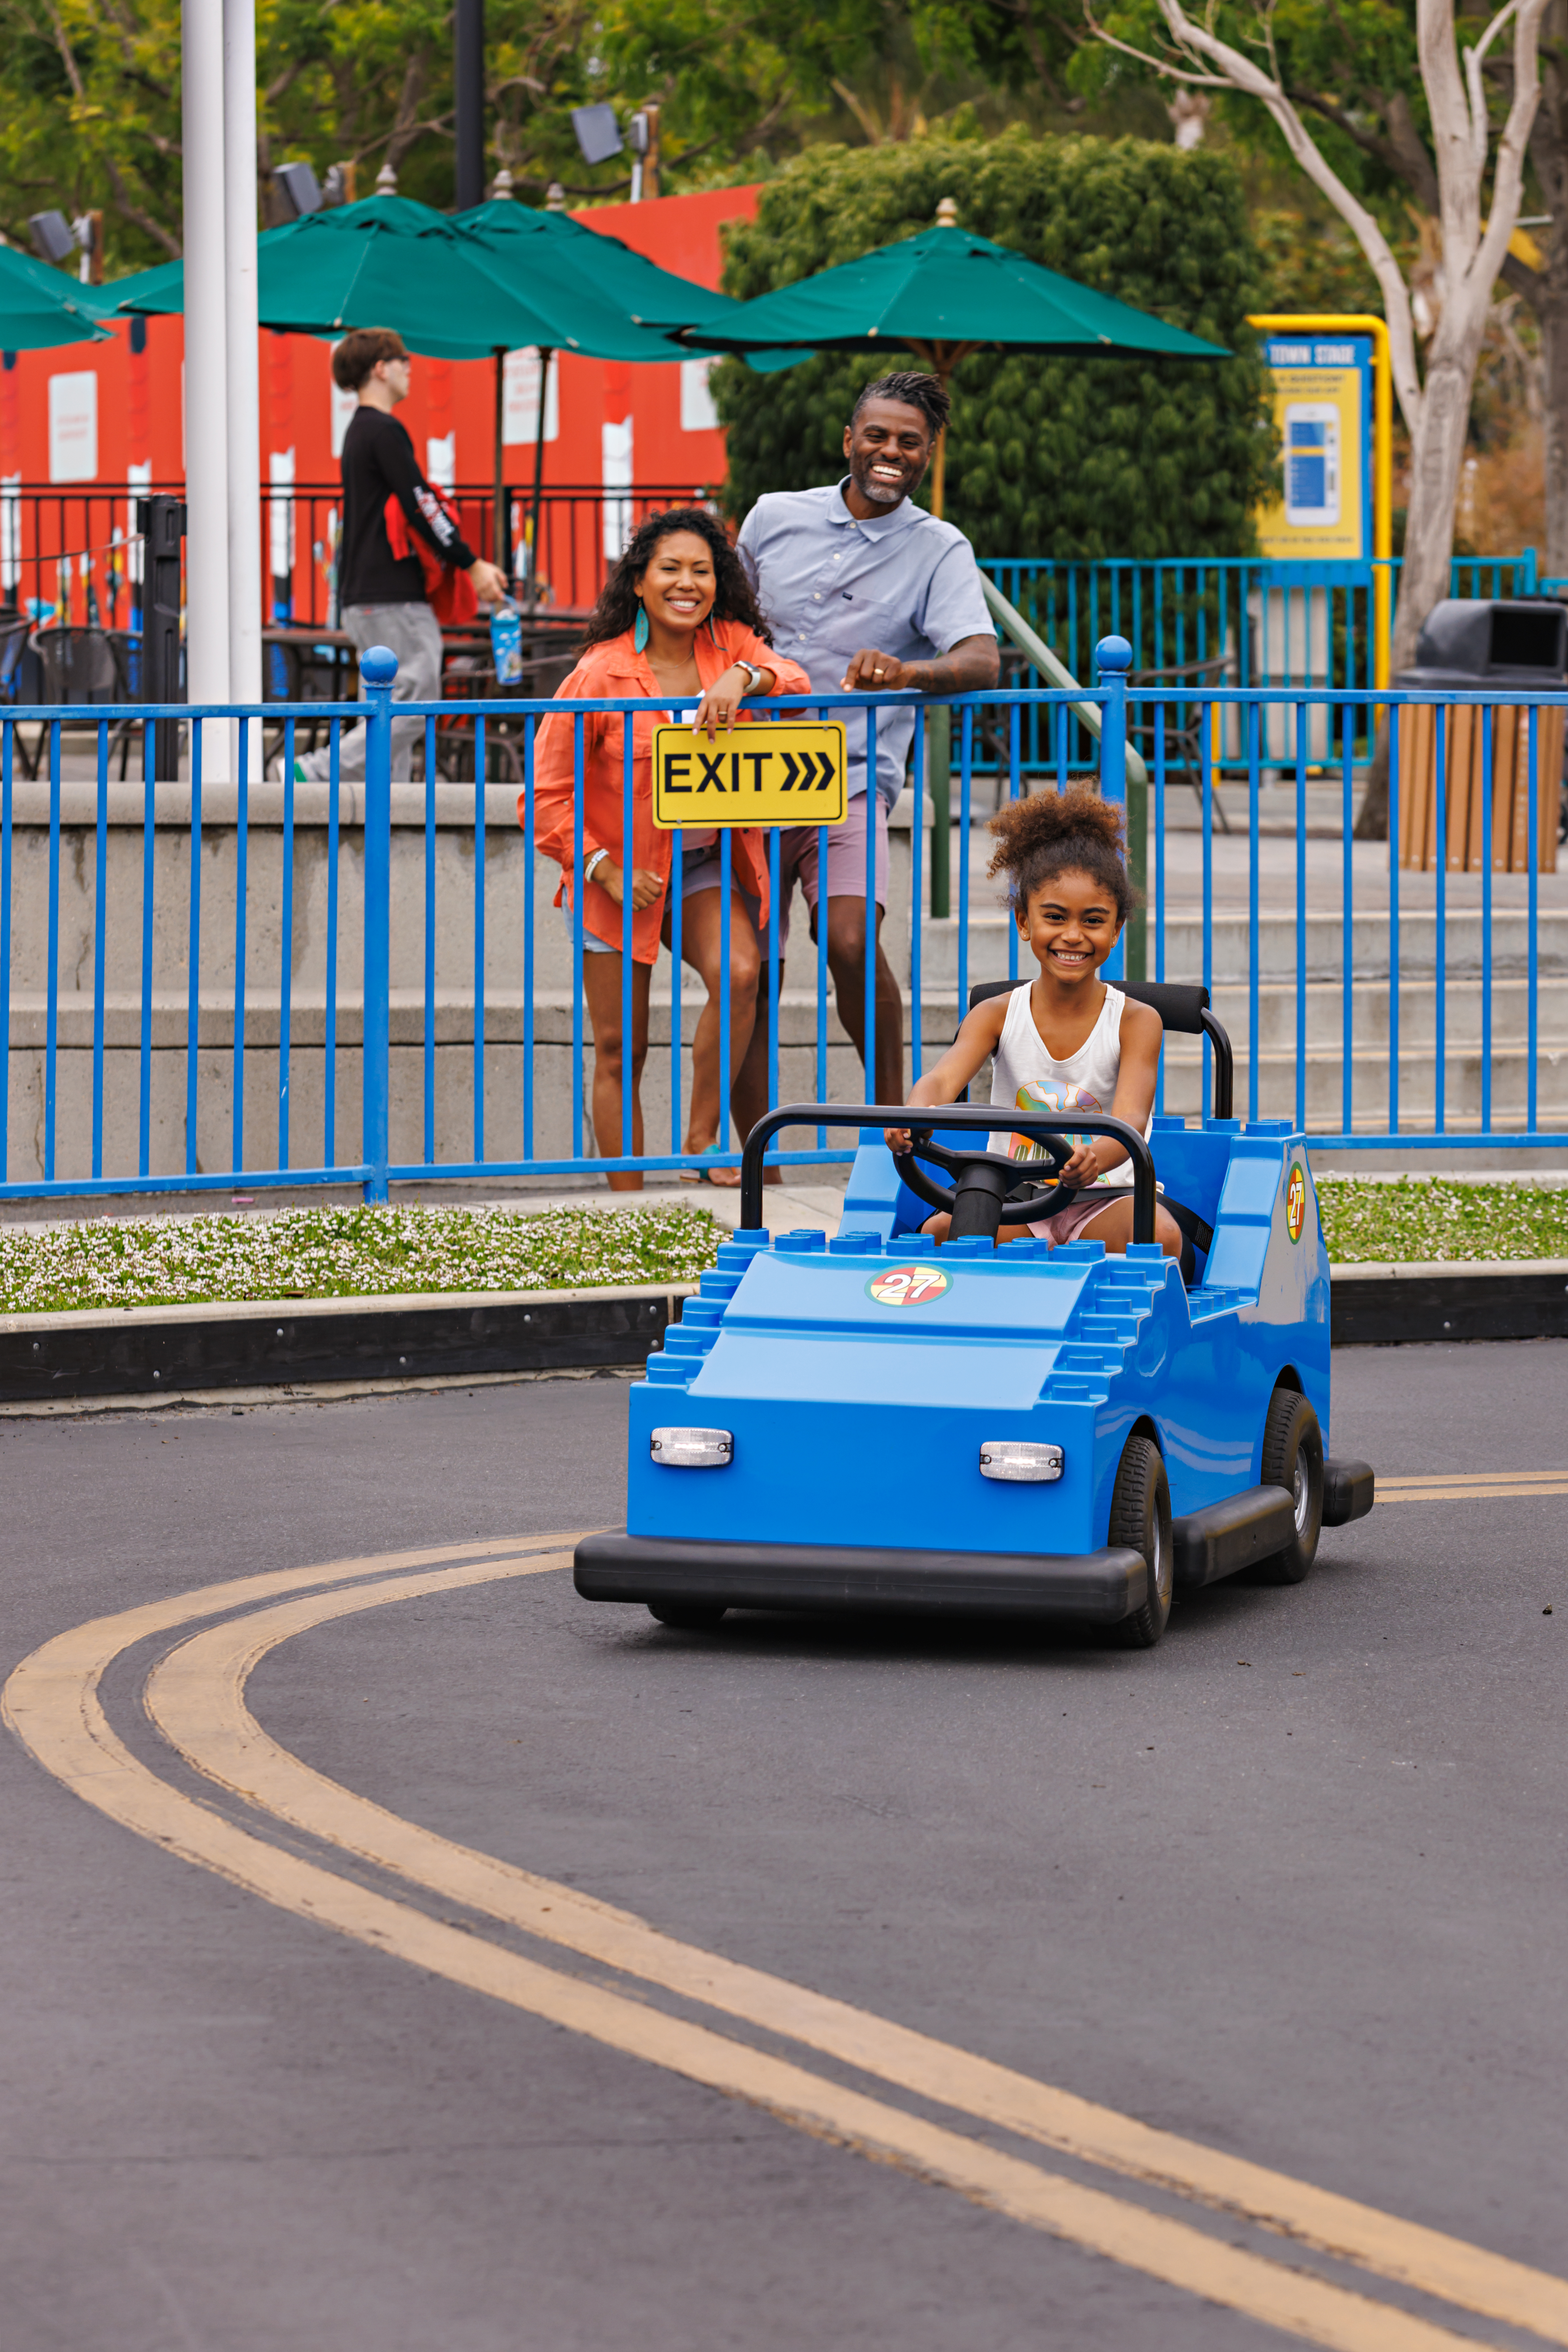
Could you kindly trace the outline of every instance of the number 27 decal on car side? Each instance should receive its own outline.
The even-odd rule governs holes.
[[[866,1294],[873,1302],[885,1307],[908,1307],[930,1304],[951,1287],[951,1277],[938,1267],[922,1265],[912,1265],[885,1269],[870,1279],[865,1286]]]

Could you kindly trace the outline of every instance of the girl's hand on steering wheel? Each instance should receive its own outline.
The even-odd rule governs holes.
[[[894,1156],[909,1154],[913,1148],[913,1139],[909,1129],[890,1128],[883,1130],[884,1144]]]
[[[1082,1189],[1097,1181],[1102,1172],[1098,1158],[1092,1143],[1079,1143],[1073,1150],[1070,1158],[1058,1172],[1053,1181]]]

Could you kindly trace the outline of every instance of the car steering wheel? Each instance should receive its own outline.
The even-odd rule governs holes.
[[[931,1141],[931,1129],[910,1125],[916,1150],[894,1156],[895,1168],[906,1187],[932,1208],[952,1213],[951,1239],[974,1234],[995,1239],[1004,1218],[1022,1223],[1050,1217],[1075,1198],[1080,1187],[1055,1181],[1043,1189],[1021,1173],[1019,1161],[994,1152],[957,1152]],[[1045,1133],[1033,1139],[1053,1179],[1071,1158],[1073,1145],[1068,1137]],[[928,1160],[952,1172],[958,1181],[951,1186],[936,1182],[917,1163]]]

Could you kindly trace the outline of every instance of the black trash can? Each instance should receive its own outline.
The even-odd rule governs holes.
[[[1432,871],[1442,856],[1448,870],[1479,872],[1484,858],[1486,759],[1490,730],[1491,770],[1491,864],[1494,871],[1525,871],[1529,862],[1530,787],[1530,702],[1542,692],[1562,692],[1568,669],[1568,606],[1551,598],[1445,600],[1432,609],[1416,642],[1416,665],[1392,678],[1396,690],[1435,696],[1487,688],[1488,705],[1451,706],[1444,712],[1446,802],[1443,842],[1439,843],[1436,789],[1437,724],[1436,703],[1404,709],[1399,716],[1399,836],[1401,866]],[[1542,709],[1536,723],[1537,869],[1555,871],[1563,755],[1563,710]]]

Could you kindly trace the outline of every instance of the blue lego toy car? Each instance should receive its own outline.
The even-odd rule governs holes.
[[[1095,1242],[995,1241],[1000,1222],[1050,1214],[1065,1196],[1031,1190],[1041,1163],[1002,1160],[984,1150],[994,1110],[945,1107],[934,1136],[906,1108],[800,1105],[775,1111],[751,1133],[743,1158],[742,1224],[632,1391],[628,1531],[587,1538],[576,1550],[576,1589],[592,1601],[642,1601],[665,1624],[707,1628],[731,1608],[967,1612],[1091,1622],[1134,1648],[1160,1639],[1175,1596],[1248,1568],[1267,1582],[1298,1582],[1311,1569],[1322,1527],[1356,1519],[1373,1507],[1371,1468],[1324,1457],[1330,1414],[1330,1274],[1306,1150],[1290,1122],[1155,1118],[1151,1142],[1110,1117],[1072,1112],[1074,1129],[1116,1134],[1134,1161],[1134,1241],[1122,1257]],[[870,1128],[855,1160],[840,1233],[766,1234],[761,1221],[763,1152],[781,1127]],[[1189,1243],[1180,1265],[1153,1242],[1156,1171]],[[1042,1114],[1008,1110],[1008,1128],[1036,1136],[1054,1170],[1072,1148]],[[953,1209],[952,1235],[940,1249],[918,1231],[933,1203]],[[1216,1040],[1218,1097],[1228,1110],[1228,1051],[1204,1000],[1203,1025]],[[895,1164],[880,1134],[885,1125],[915,1129],[916,1154]],[[1147,987],[1148,998],[1203,995]]]

